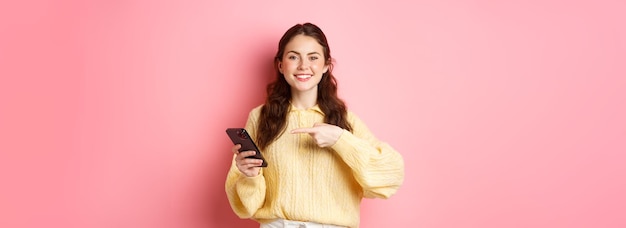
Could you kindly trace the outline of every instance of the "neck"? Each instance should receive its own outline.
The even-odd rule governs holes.
[[[291,100],[291,104],[296,108],[299,109],[308,109],[316,105],[317,103],[317,89],[307,92],[292,92]]]

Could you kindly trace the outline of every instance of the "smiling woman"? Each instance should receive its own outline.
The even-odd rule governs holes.
[[[332,72],[332,60],[327,40],[320,28],[312,23],[294,25],[281,38],[275,60],[277,80],[268,85],[266,103],[253,109],[249,114],[246,129],[257,142],[269,165],[265,168],[260,167],[262,160],[250,158],[255,151],[239,151],[242,145],[235,145],[232,149],[234,156],[225,187],[232,209],[241,218],[251,218],[261,223],[261,227],[271,228],[300,226],[347,227],[359,227],[360,203],[363,197],[374,198],[388,198],[397,191],[404,179],[404,164],[402,156],[389,145],[377,140],[362,121],[353,113],[347,110],[345,103],[337,95],[337,84]]]

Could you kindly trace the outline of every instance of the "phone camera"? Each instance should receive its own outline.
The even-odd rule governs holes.
[[[245,130],[239,130],[238,129],[237,134],[241,139],[247,139],[247,137],[245,133]]]

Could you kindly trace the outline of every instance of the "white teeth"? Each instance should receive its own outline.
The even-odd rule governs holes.
[[[304,79],[312,77],[311,75],[296,75],[296,77],[300,79]]]

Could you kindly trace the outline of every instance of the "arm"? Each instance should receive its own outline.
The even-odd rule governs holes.
[[[261,169],[258,175],[251,177],[245,176],[237,167],[235,159],[236,160],[237,155],[234,154],[230,169],[227,175],[225,186],[226,193],[231,206],[234,212],[241,218],[251,218],[264,203],[266,190],[265,179]],[[253,110],[250,114],[245,127],[251,135],[253,139],[256,134],[256,124],[258,116],[258,113]]]
[[[234,212],[241,218],[251,218],[264,203],[266,186],[264,177],[262,173],[254,177],[247,177],[240,172],[233,161],[233,163],[228,173],[226,183],[226,193],[231,206]]]
[[[363,189],[364,197],[371,198],[388,198],[396,192],[403,182],[404,176],[404,164],[402,156],[389,145],[385,143],[378,141],[361,120],[350,112],[348,117],[353,129],[352,133],[345,129],[335,144],[330,147],[336,152],[352,170],[354,177]]]

